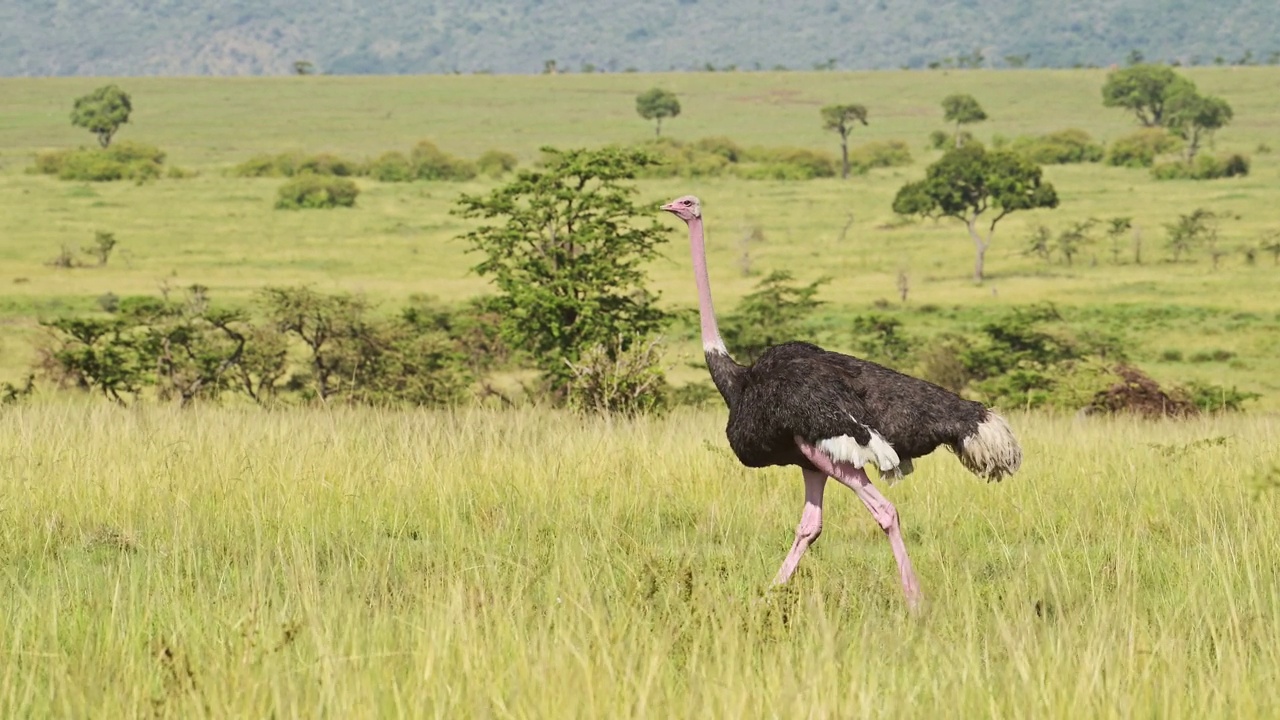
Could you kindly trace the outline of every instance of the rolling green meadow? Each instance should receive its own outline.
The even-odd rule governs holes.
[[[942,124],[940,98],[972,92],[992,118],[970,129],[980,141],[1079,127],[1105,143],[1135,130],[1132,116],[1100,106],[1104,70],[243,78],[121,78],[136,111],[116,138],[157,144],[191,178],[85,184],[26,173],[36,152],[93,143],[67,120],[72,100],[107,80],[0,78],[0,381],[24,379],[45,333],[39,320],[99,312],[99,296],[149,294],[202,283],[217,302],[246,305],[262,287],[298,284],[361,293],[393,309],[414,293],[456,303],[491,291],[458,237],[472,222],[449,213],[459,194],[485,192],[499,181],[380,183],[363,177],[354,209],[275,211],[279,179],[235,178],[226,171],[255,154],[299,151],[365,159],[427,139],[468,159],[492,148],[514,153],[528,167],[545,144],[564,148],[645,141],[654,130],[634,113],[634,95],[656,84],[679,93],[684,112],[663,125],[664,136],[839,151],[835,135],[822,131],[817,110],[836,101],[867,104],[870,119],[849,141],[906,140],[914,163],[839,180],[662,179],[636,181],[640,200],[653,208],[679,194],[697,193],[706,212],[712,285],[722,313],[772,270],[787,269],[803,282],[832,277],[820,292],[823,340],[840,350],[851,318],[875,308],[918,337],[972,331],[986,319],[1031,302],[1053,302],[1072,322],[1121,334],[1129,356],[1160,382],[1204,381],[1260,394],[1245,412],[1156,421],[1005,408],[1026,453],[1021,473],[999,484],[982,484],[940,450],[891,490],[927,601],[919,616],[906,612],[887,542],[852,493],[829,490],[825,531],[787,587],[767,586],[790,543],[803,498],[797,470],[741,468],[726,445],[723,407],[679,407],[664,417],[602,418],[537,407],[406,410],[300,405],[263,409],[243,403],[117,405],[41,385],[31,399],[0,408],[0,717],[1116,717],[1277,717],[1280,701],[1280,269],[1265,252],[1249,265],[1243,251],[1280,226],[1280,109],[1275,68],[1183,68],[1202,90],[1228,99],[1237,118],[1216,136],[1212,152],[1249,155],[1249,176],[1208,182],[1153,180],[1147,171],[1090,164],[1045,166],[1062,200],[1058,210],[1016,213],[999,223],[981,287],[971,280],[972,244],[958,221],[901,221],[890,209],[895,192],[941,154],[925,146]],[[1086,248],[1070,266],[1024,253],[1033,226],[1130,215],[1135,228],[1117,262],[1104,244]],[[1218,268],[1204,252],[1169,263],[1164,225],[1199,207],[1223,215]],[[665,216],[672,240],[648,273],[668,309],[696,305],[683,225]],[[667,343],[675,383],[704,379],[696,329],[678,326]],[[51,267],[59,250],[89,245],[96,230],[114,232],[120,244],[106,267]],[[749,249],[753,274],[741,272],[742,237],[760,229]]]

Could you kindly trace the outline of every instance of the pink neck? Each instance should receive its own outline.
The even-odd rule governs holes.
[[[697,216],[688,222],[691,252],[699,300],[699,308],[701,324],[701,336],[705,352],[716,352],[727,355],[727,349],[719,333],[712,301],[706,258],[702,219]]]

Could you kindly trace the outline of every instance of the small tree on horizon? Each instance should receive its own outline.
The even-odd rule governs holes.
[[[951,150],[926,169],[926,179],[903,185],[892,202],[895,213],[935,218],[951,217],[964,222],[974,243],[976,253],[974,280],[980,284],[984,278],[984,260],[998,222],[1013,211],[1056,207],[1060,204],[1055,188],[1042,180],[1042,168],[1014,153],[1007,151],[988,152],[981,144],[971,143],[963,147]],[[988,212],[994,213],[984,237],[978,227],[979,219]]]
[[[976,123],[989,118],[979,103],[972,95],[964,94],[953,94],[944,98],[941,104],[944,111],[944,120],[955,124],[954,135],[955,148],[960,148],[963,143],[961,135],[961,126]]]
[[[101,147],[108,147],[114,135],[123,124],[127,123],[132,109],[130,96],[117,86],[113,84],[100,87],[94,91],[75,100],[70,122],[75,126],[84,128],[95,134]]]
[[[636,96],[636,110],[639,116],[647,120],[655,120],[655,137],[660,136],[661,127],[663,119],[676,117],[681,113],[681,107],[676,95],[669,91],[655,87]]]
[[[1187,79],[1179,75],[1170,67],[1161,65],[1137,64],[1117,70],[1109,74],[1101,90],[1105,107],[1119,107],[1131,110],[1144,127],[1165,127],[1166,103],[1172,96],[1188,88],[1194,91],[1194,85]]]
[[[1223,98],[1198,94],[1194,86],[1188,83],[1168,98],[1164,109],[1166,125],[1172,133],[1182,138],[1186,143],[1186,158],[1189,163],[1194,160],[1203,138],[1212,136],[1214,132],[1228,124],[1233,118],[1233,109]]]
[[[867,125],[867,110],[865,106],[858,104],[847,104],[845,105],[832,105],[822,108],[820,112],[822,118],[824,129],[833,131],[839,134],[842,154],[842,178],[848,179],[850,169],[847,138],[859,121],[863,126]]]

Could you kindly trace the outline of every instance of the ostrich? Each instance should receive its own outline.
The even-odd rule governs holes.
[[[806,342],[788,342],[767,349],[751,367],[738,364],[729,355],[717,329],[708,276],[700,202],[695,196],[683,196],[661,207],[687,223],[699,303],[703,349],[711,377],[729,409],[726,434],[734,454],[746,467],[797,466],[802,470],[806,499],[793,543],[773,583],[784,584],[795,571],[804,553],[822,532],[823,493],[828,477],[853,490],[888,537],[909,607],[917,608],[922,596],[906,550],[896,509],[872,484],[864,468],[871,464],[892,484],[913,471],[912,461],[946,444],[969,471],[995,482],[1019,469],[1022,452],[1006,421],[980,403],[966,400],[940,387],[864,360],[826,350]]]

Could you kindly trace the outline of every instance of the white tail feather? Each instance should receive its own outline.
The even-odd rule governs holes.
[[[974,433],[962,439],[959,447],[955,449],[962,464],[972,472],[991,481],[998,481],[1007,475],[1011,475],[1019,469],[1022,458],[1021,449],[1006,420],[996,413],[988,411],[986,419],[980,423]]]
[[[867,445],[860,444],[853,437],[845,435],[821,440],[816,445],[835,461],[848,463],[857,468],[862,468],[867,465],[872,465],[880,471],[881,475],[889,480],[891,485],[901,479],[906,474],[911,473],[911,465],[909,461],[903,462],[890,444],[876,431],[869,429],[870,439]]]

